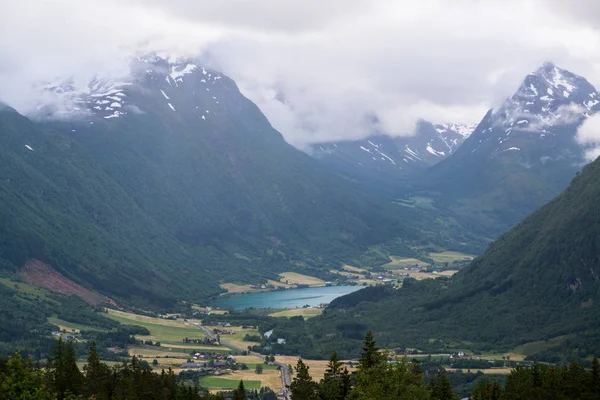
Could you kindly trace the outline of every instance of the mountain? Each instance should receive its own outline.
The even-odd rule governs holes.
[[[451,211],[470,229],[489,237],[494,237],[511,227],[536,208],[548,201],[566,187],[573,176],[585,163],[582,150],[575,138],[578,127],[586,117],[600,110],[600,94],[586,79],[549,63],[544,63],[539,69],[526,77],[515,94],[509,98],[498,108],[489,111],[468,139],[451,155],[418,177],[416,186],[428,195],[437,199],[437,204]]]
[[[360,335],[373,328],[382,345],[392,347],[416,347],[426,352],[433,351],[451,352],[457,349],[468,349],[474,351],[506,351],[528,342],[541,341],[530,356],[549,361],[569,361],[574,357],[585,357],[600,351],[600,214],[598,206],[600,199],[600,159],[584,168],[565,191],[491,244],[484,254],[450,278],[423,281],[405,280],[401,289],[378,287],[368,288],[334,300],[321,316],[307,321],[307,329],[316,340],[307,351],[320,352],[334,348],[345,351],[360,341]]]
[[[374,135],[361,140],[343,141],[320,143],[312,144],[310,154],[338,173],[367,178],[383,179],[387,178],[393,180],[410,175],[434,165],[454,152],[472,132],[475,126],[466,124],[435,124],[425,121],[421,121],[417,124],[415,136],[402,136]]]
[[[315,160],[287,143],[252,102],[242,96],[232,79],[189,60],[166,60],[155,56],[135,60],[130,77],[94,79],[84,89],[68,80],[46,85],[44,100],[30,120],[12,110],[3,113],[4,123],[0,130],[5,160],[16,160],[6,165],[2,203],[6,221],[3,237],[18,256],[8,258],[4,266],[11,271],[46,271],[50,268],[82,287],[123,303],[166,307],[178,300],[202,301],[218,292],[221,283],[258,283],[277,278],[277,273],[291,270],[328,278],[331,267],[356,259],[376,246],[385,246],[372,253],[383,263],[388,253],[411,252],[405,241],[416,244],[450,240],[439,235],[420,211],[375,199],[342,181]],[[38,260],[47,267],[34,268]]]
[[[83,147],[67,135],[40,127],[10,108],[4,107],[0,112],[0,156],[2,160],[0,167],[0,272],[4,275],[8,272],[29,274],[32,279],[48,279],[54,266],[55,276],[63,275],[62,286],[74,288],[77,283],[115,298],[135,304],[139,301],[167,307],[175,300],[174,293],[191,296],[190,286],[197,285],[196,294],[203,296],[218,292],[218,283],[202,270],[193,275],[183,271],[182,266],[190,263],[195,257],[185,249],[155,221],[147,217],[128,194],[94,162]],[[31,276],[32,271],[40,272],[35,276]],[[59,286],[56,291],[63,292]]]

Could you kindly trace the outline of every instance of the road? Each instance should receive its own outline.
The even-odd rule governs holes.
[[[280,371],[280,375],[284,394],[286,400],[291,400],[291,394],[289,390],[289,386],[291,383],[291,377],[288,366],[282,363],[278,362],[273,363],[278,366]],[[248,354],[262,358],[264,360],[266,356],[256,352],[249,351],[231,343],[226,341],[221,336],[221,343],[226,346],[234,350],[240,351],[248,351]],[[203,325],[194,325],[201,329],[210,339],[216,339],[216,335]]]

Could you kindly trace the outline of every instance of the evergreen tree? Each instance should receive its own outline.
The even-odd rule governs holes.
[[[85,380],[84,389],[85,396],[94,396],[96,400],[111,399],[112,395],[110,388],[111,371],[107,365],[101,362],[101,359],[97,352],[96,343],[92,342],[89,349],[87,363],[84,367]]]
[[[375,367],[380,366],[384,359],[376,344],[373,333],[370,329],[365,336],[364,342],[359,361],[359,369],[363,370],[368,369]]]
[[[440,371],[435,375],[435,376],[431,378],[430,383],[432,397],[431,395],[431,400],[455,400],[456,396],[454,395],[450,381],[447,376]]]
[[[344,371],[347,376],[347,369],[342,369],[343,363],[339,361],[337,353],[334,351],[329,360],[324,376],[319,385],[319,394],[322,400],[343,400],[348,393],[349,389],[349,378],[347,382],[344,375]]]
[[[240,380],[239,384],[237,389],[234,390],[234,400],[247,400],[247,396],[245,388],[242,380]]]
[[[50,390],[57,394],[58,399],[63,400],[68,394],[77,395],[81,393],[84,377],[77,366],[75,353],[72,342],[65,343],[62,339],[59,339],[56,344],[51,356],[48,361],[48,367],[47,380]]]
[[[293,400],[317,400],[318,396],[317,392],[318,388],[317,384],[313,380],[309,373],[309,367],[299,358],[296,368],[296,374],[290,386]]]

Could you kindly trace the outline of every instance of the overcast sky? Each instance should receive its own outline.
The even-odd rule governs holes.
[[[208,62],[236,80],[243,93],[257,103],[273,124],[291,143],[301,147],[311,142],[361,137],[368,134],[373,116],[377,116],[382,130],[391,134],[411,134],[416,119],[423,118],[436,122],[478,122],[488,108],[497,105],[514,91],[526,74],[548,60],[583,76],[600,88],[600,1],[594,0],[319,0],[102,0],[21,0],[1,2],[0,11],[0,99],[25,113],[34,102],[33,85],[58,76],[76,76],[82,82],[94,74],[123,74],[128,58],[137,51],[161,51],[178,55],[203,55]],[[273,98],[278,93],[284,94],[289,104],[285,105]]]

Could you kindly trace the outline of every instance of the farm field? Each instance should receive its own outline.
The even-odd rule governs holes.
[[[512,370],[512,368],[492,368],[488,369],[470,369],[471,372],[474,373],[482,372],[483,374],[490,375],[509,375]],[[445,370],[451,372],[455,372],[459,370],[460,369],[450,368],[445,368]],[[466,371],[463,368],[462,371]]]
[[[349,265],[345,265],[341,267],[343,270],[356,273],[363,274],[369,272],[365,269]]]
[[[236,389],[241,379],[229,379],[222,377],[205,376],[200,378],[200,385],[207,388],[212,389],[218,388],[219,389]],[[244,380],[244,385],[246,389],[259,389],[261,386],[261,381],[253,380]]]
[[[360,279],[365,277],[363,276],[365,275],[354,272],[352,272],[344,270],[337,270],[334,269],[330,270],[331,273],[343,276],[350,276],[356,279]]]
[[[89,326],[81,324],[74,323],[60,319],[55,316],[47,318],[48,322],[59,327],[60,330],[70,331],[73,330],[76,332],[79,332],[83,330],[92,331],[97,331],[106,332],[107,329]]]
[[[242,285],[240,285],[232,283],[224,283],[219,285],[221,288],[227,290],[228,293],[239,293],[256,292],[261,290],[259,289],[253,289],[250,284]]]
[[[178,351],[170,351],[162,347],[148,346],[128,346],[128,352],[130,356],[141,356],[144,358],[154,358],[158,357],[163,358],[181,358],[185,360],[189,357],[189,352]]]
[[[318,278],[314,277],[293,272],[284,272],[279,274],[281,278],[280,281],[284,283],[287,281],[287,285],[298,284],[303,284],[313,286],[322,285],[326,282]]]
[[[451,251],[446,251],[442,252],[437,252],[439,253],[432,252],[428,255],[437,263],[443,263],[447,262],[450,263],[458,261],[470,260],[475,256],[473,255],[459,252]]]
[[[415,258],[406,258],[398,256],[390,256],[391,261],[381,267],[388,269],[403,268],[408,266],[412,266],[416,265],[421,266],[429,266],[429,263],[419,260]]]
[[[165,344],[181,344],[184,338],[201,338],[206,337],[201,329],[194,326],[192,324],[200,321],[191,320],[187,324],[179,320],[170,320],[144,316],[113,310],[109,309],[107,316],[126,325],[137,325],[145,327],[150,331],[150,335],[141,337],[145,340],[159,341]]]
[[[565,335],[548,339],[547,341],[544,340],[526,343],[517,347],[513,349],[513,353],[525,356],[532,355],[541,352],[555,346],[559,345],[569,336]],[[511,355],[511,360],[513,359]]]
[[[300,308],[284,310],[275,312],[268,316],[275,317],[288,317],[288,318],[296,316],[301,316],[305,318],[305,319],[313,317],[322,314],[323,310],[322,308],[314,308],[311,307],[307,308]]]
[[[257,342],[245,341],[242,339],[247,335],[253,336],[254,335],[260,335],[258,329],[250,328],[242,328],[242,326],[233,326],[225,328],[229,330],[235,331],[235,335],[221,335],[221,342],[226,346],[230,344],[235,347],[245,349],[249,346],[253,346],[260,344]]]

